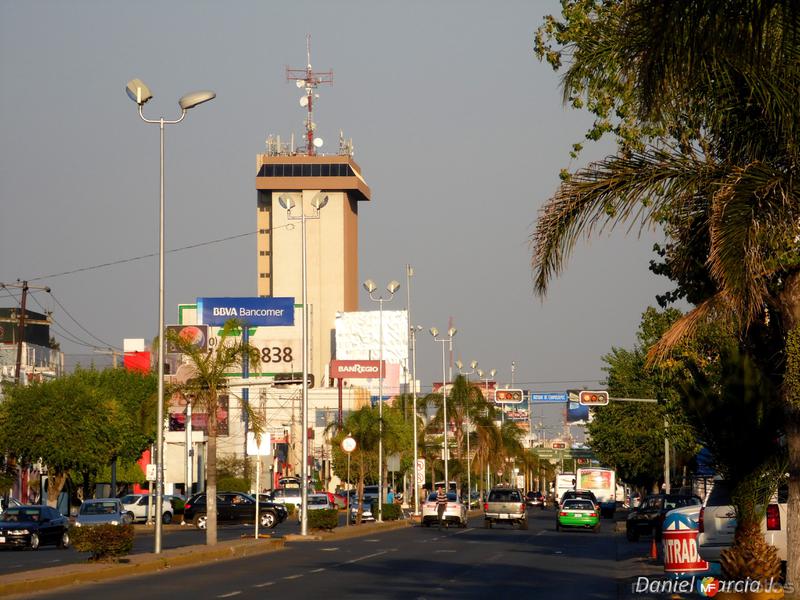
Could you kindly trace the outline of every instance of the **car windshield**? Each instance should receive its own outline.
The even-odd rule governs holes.
[[[115,502],[85,502],[80,509],[80,514],[87,515],[113,514],[117,512],[117,506]]]
[[[127,495],[120,499],[122,504],[132,504],[136,502],[140,496],[136,495]]]
[[[491,502],[520,502],[520,495],[518,491],[514,490],[493,490],[490,494],[488,501]]]
[[[565,510],[592,510],[594,506],[591,501],[587,500],[582,500],[574,499],[565,501],[563,508]]]
[[[14,507],[6,510],[1,516],[2,520],[11,522],[26,521],[38,521],[40,518],[40,509],[36,508],[20,508]]]
[[[308,496],[308,504],[313,505],[324,505],[328,503],[328,499],[327,496]]]

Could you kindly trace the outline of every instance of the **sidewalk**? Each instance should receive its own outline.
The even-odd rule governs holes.
[[[115,563],[76,563],[4,575],[0,584],[0,598],[15,595],[20,597],[65,586],[103,581],[123,577],[142,575],[170,568],[186,567],[278,551],[284,548],[287,542],[330,540],[339,540],[411,526],[409,520],[400,520],[338,528],[332,532],[320,532],[306,537],[290,534],[282,537],[257,539],[251,538],[221,542],[215,546],[197,545],[165,550],[158,555],[151,553],[130,555]]]

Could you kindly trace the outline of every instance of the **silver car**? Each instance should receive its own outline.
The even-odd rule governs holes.
[[[132,520],[129,514],[124,509],[120,500],[116,498],[104,498],[102,499],[93,499],[85,500],[80,507],[75,523],[75,527],[89,526],[102,524],[123,525],[130,524]]]
[[[124,512],[127,512],[132,522],[141,521],[146,521],[148,516],[149,495],[145,494],[130,494],[121,498]],[[171,523],[174,515],[174,510],[166,494],[163,498],[162,515],[162,523],[167,524]],[[152,501],[155,509],[155,496]]]

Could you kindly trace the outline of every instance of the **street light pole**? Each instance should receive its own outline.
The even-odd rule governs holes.
[[[396,291],[400,288],[399,282],[393,280],[388,284],[386,289],[389,293],[389,297],[385,299],[381,296],[376,298],[372,294],[377,288],[376,284],[371,279],[367,279],[363,284],[364,289],[367,291],[371,300],[378,302],[379,306],[379,393],[378,401],[379,405],[379,446],[378,479],[379,497],[377,522],[382,522],[383,486],[383,425],[382,414],[383,400],[382,395],[384,374],[383,351],[383,323],[382,319],[383,307],[383,303],[392,300]]]
[[[484,377],[484,371],[478,368],[477,372],[479,377],[484,383],[484,397],[488,403],[488,382],[495,377],[497,370],[495,369],[491,369],[488,374],[488,377]],[[490,487],[490,477],[489,466],[487,463],[486,482],[486,486],[487,492]]]
[[[174,120],[156,119],[147,119],[143,114],[143,105],[153,97],[148,87],[139,79],[132,79],[126,86],[127,95],[138,105],[139,116],[145,123],[158,124],[160,132],[160,193],[159,226],[159,302],[157,370],[158,385],[156,459],[156,491],[154,553],[161,554],[162,540],[162,527],[164,470],[164,437],[163,426],[164,416],[163,412],[164,392],[164,326],[164,209],[165,205],[164,188],[164,125],[180,123],[184,119],[188,110],[200,104],[211,100],[217,96],[213,91],[202,91],[186,94],[179,99],[181,114],[179,118]]]
[[[328,196],[320,192],[313,197],[311,204],[315,212],[311,215],[306,215],[301,196],[300,215],[292,215],[291,211],[295,205],[294,199],[288,194],[281,194],[278,199],[280,204],[287,212],[287,219],[301,221],[302,302],[302,352],[303,356],[302,383],[302,434],[301,493],[301,536],[308,536],[308,390],[309,339],[308,332],[308,305],[306,224],[307,220],[316,220],[320,218],[320,211],[328,203]]]
[[[443,380],[442,384],[443,404],[443,431],[444,435],[443,440],[444,474],[446,492],[450,492],[449,483],[448,456],[448,431],[447,408],[447,382],[445,352],[445,344],[452,344],[453,337],[458,331],[452,327],[448,330],[448,337],[437,338],[439,332],[437,328],[433,327],[429,330],[435,341],[442,343],[442,368]]]
[[[478,364],[478,361],[474,360],[470,362],[471,371],[466,372],[462,370],[463,364],[460,359],[456,363],[460,373],[466,377],[467,389],[466,421],[467,427],[467,480],[468,485],[467,492],[467,507],[470,508],[471,502],[471,467],[470,444],[471,423],[470,419],[469,404],[470,400],[469,375],[476,373],[476,368]]]

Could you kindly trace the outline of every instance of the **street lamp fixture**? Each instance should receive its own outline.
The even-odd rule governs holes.
[[[278,198],[279,205],[286,210],[288,220],[301,220],[301,251],[302,273],[302,378],[302,436],[301,491],[301,535],[308,536],[308,458],[309,454],[308,441],[308,372],[309,356],[307,266],[306,224],[307,220],[316,220],[320,218],[320,210],[328,203],[328,196],[323,192],[319,192],[312,198],[311,205],[314,211],[310,216],[306,214],[301,202],[299,215],[293,215],[292,211],[295,206],[295,202],[291,194],[281,194]]]
[[[379,493],[377,522],[382,522],[382,508],[384,495],[383,486],[383,423],[382,419],[383,407],[383,384],[384,374],[383,351],[383,303],[388,302],[392,300],[396,291],[400,288],[400,283],[394,280],[389,283],[386,288],[389,294],[389,298],[383,298],[383,296],[375,297],[374,293],[377,289],[375,282],[370,279],[366,279],[363,284],[364,289],[368,292],[369,298],[379,304],[379,392],[378,396],[379,414],[379,450],[378,473],[378,489]]]
[[[442,367],[443,379],[442,383],[443,405],[443,433],[444,431],[443,444],[444,472],[445,484],[445,489],[449,492],[449,483],[448,456],[448,431],[447,408],[447,377],[445,367],[445,344],[448,344],[451,351],[453,338],[457,332],[456,328],[451,327],[448,331],[448,337],[438,338],[439,331],[435,326],[429,330],[435,341],[442,343]]]
[[[164,208],[165,204],[164,187],[164,125],[180,123],[185,117],[188,110],[217,96],[213,91],[203,91],[187,94],[180,98],[179,103],[181,110],[181,116],[175,120],[155,119],[147,119],[143,114],[143,105],[154,96],[149,89],[140,79],[133,79],[126,84],[126,93],[137,104],[139,116],[145,123],[158,124],[160,131],[160,199],[159,222],[159,310],[158,333],[158,395],[157,410],[156,475],[155,497],[156,501],[155,518],[154,553],[161,554],[162,540],[162,525],[160,517],[163,513],[164,456],[163,408],[164,390],[164,331],[165,327],[164,320]]]

